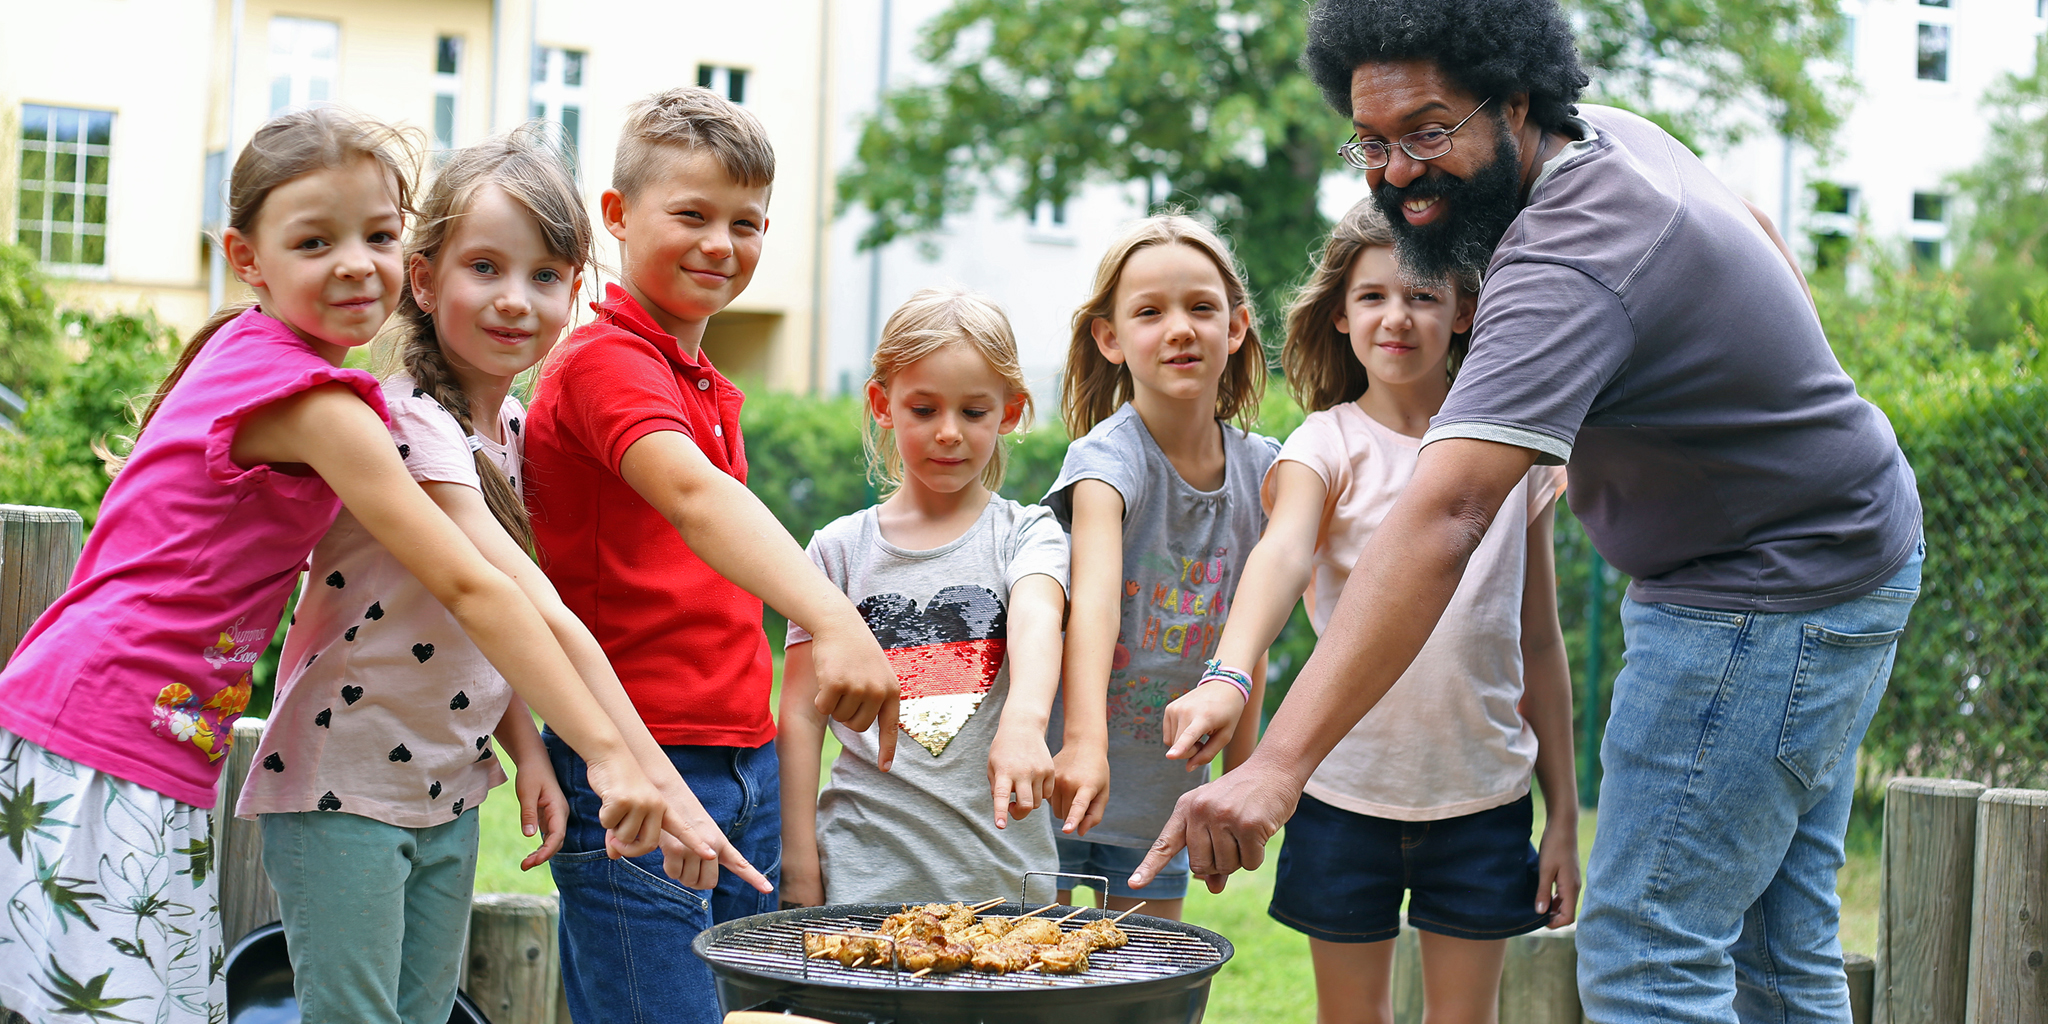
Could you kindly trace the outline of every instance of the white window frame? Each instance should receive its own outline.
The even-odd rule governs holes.
[[[753,77],[752,69],[710,64],[698,64],[696,85],[712,90],[735,104],[744,106],[749,85]]]
[[[572,48],[535,45],[530,116],[553,124],[573,168],[580,165],[581,118],[588,109],[585,99],[585,86],[589,73],[589,51]]]
[[[1951,81],[1953,59],[1955,51],[1954,27],[1948,20],[1926,20],[1917,22],[1914,36],[1915,44],[1915,80],[1945,85]],[[1924,77],[1919,74],[1919,66],[1923,51],[1920,41],[1930,29],[1939,33],[1943,46],[1941,52],[1941,76],[1937,78]]]
[[[269,26],[269,66],[267,106],[269,115],[338,100],[340,35],[339,22],[328,20],[278,15],[272,17]],[[280,97],[280,84],[285,95]]]
[[[462,84],[461,80],[465,43],[464,37],[457,35],[437,35],[434,54],[435,69],[434,82],[433,145],[437,151],[451,150],[459,146]],[[441,68],[442,50],[453,47],[453,68],[444,72]],[[447,111],[446,133],[443,135],[442,115],[444,100]]]
[[[24,103],[17,140],[21,150],[16,166],[16,228],[12,241],[28,246],[23,233],[33,231],[37,236],[31,253],[44,268],[79,277],[104,277],[107,272],[107,237],[112,127],[115,116],[113,111]],[[38,141],[27,136],[31,108],[43,111],[44,137]],[[54,260],[55,237],[69,236],[71,260]],[[88,238],[99,238],[100,258],[96,263],[82,259]],[[60,195],[71,197],[69,218],[58,220],[56,209]],[[104,118],[105,142],[92,142],[94,120]],[[42,176],[29,178],[31,154],[41,156]],[[67,157],[71,162],[71,173],[64,179],[55,178],[60,161]],[[69,139],[62,139],[56,125],[68,117],[72,126]],[[27,187],[30,182],[68,186],[60,189]],[[95,165],[102,170],[100,183],[90,183]],[[97,221],[88,219],[88,212],[97,204],[100,216]],[[32,217],[28,205],[39,207]]]

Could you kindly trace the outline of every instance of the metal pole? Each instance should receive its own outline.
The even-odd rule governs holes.
[[[1585,672],[1585,696],[1581,703],[1582,723],[1579,732],[1579,796],[1582,806],[1597,807],[1599,783],[1598,749],[1601,724],[1601,698],[1603,679],[1603,637],[1606,563],[1596,550],[1591,550],[1589,545],[1588,569],[1589,577],[1586,628],[1587,650]]]
[[[872,356],[878,346],[882,322],[881,301],[882,248],[878,246],[870,251],[868,356]],[[881,118],[888,84],[891,31],[892,0],[880,0],[880,32],[879,36],[876,116]]]

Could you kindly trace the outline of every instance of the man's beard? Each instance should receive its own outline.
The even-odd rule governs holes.
[[[1403,273],[1416,280],[1434,281],[1452,277],[1476,283],[1480,281],[1501,238],[1519,213],[1521,205],[1518,149],[1512,137],[1496,123],[1494,160],[1467,180],[1438,172],[1427,173],[1404,187],[1396,187],[1383,180],[1372,194],[1389,221],[1396,239],[1396,253]],[[1419,226],[1408,224],[1402,206],[1409,201],[1435,198],[1448,204],[1444,215],[1432,223]]]

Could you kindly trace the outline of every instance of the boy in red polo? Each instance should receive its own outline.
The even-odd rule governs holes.
[[[700,351],[706,321],[745,289],[761,253],[773,167],[773,152],[757,119],[707,89],[667,91],[633,106],[621,135],[612,184],[601,199],[604,225],[622,244],[622,283],[608,287],[595,322],[576,330],[543,371],[528,416],[526,488],[543,565],[565,601],[598,638],[645,723],[738,852],[773,878],[780,859],[779,781],[770,708],[771,658],[761,620],[763,600],[817,635],[821,709],[860,730],[878,722],[885,751],[894,751],[897,682],[862,617],[744,485],[747,463],[738,419],[744,396]],[[561,895],[561,951],[568,1005],[577,1022],[718,1021],[712,975],[688,950],[696,933],[716,922],[773,909],[773,901],[728,873],[710,890],[689,889],[664,875],[662,855],[611,862],[581,758],[550,734],[547,743],[571,806],[567,842],[550,864]],[[681,864],[679,848],[664,844],[670,864]]]

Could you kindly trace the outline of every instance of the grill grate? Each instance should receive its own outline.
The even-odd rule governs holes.
[[[1135,914],[1119,925],[1131,940],[1121,949],[1097,951],[1089,955],[1090,969],[1082,974],[1048,975],[1038,971],[997,975],[968,970],[913,978],[910,971],[895,973],[887,968],[847,967],[830,958],[807,960],[802,951],[802,934],[823,929],[875,931],[886,918],[884,913],[855,913],[842,916],[821,916],[775,921],[734,933],[702,950],[704,956],[727,966],[801,982],[864,988],[1019,991],[1054,988],[1078,988],[1127,982],[1150,981],[1214,967],[1225,959],[1219,948],[1196,935],[1145,926]],[[1090,908],[1062,927],[1066,929],[1112,914]],[[1022,907],[1000,906],[989,912],[995,916],[1014,916],[1023,912]]]

